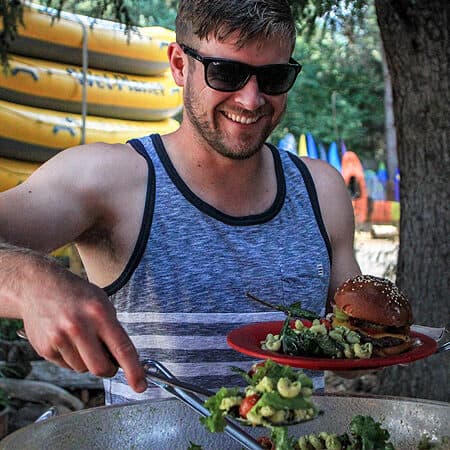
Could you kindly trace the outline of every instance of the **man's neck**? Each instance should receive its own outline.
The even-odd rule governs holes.
[[[169,158],[180,176],[194,194],[210,205],[224,213],[236,217],[259,214],[265,211],[273,204],[277,191],[277,185],[273,157],[269,148],[265,145],[260,151],[250,158],[243,160],[235,160],[221,155],[210,148],[199,145],[190,137],[180,131],[162,137]]]

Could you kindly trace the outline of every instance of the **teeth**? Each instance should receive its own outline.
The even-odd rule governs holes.
[[[246,117],[231,113],[224,112],[224,115],[228,118],[235,122],[245,124],[251,124],[256,122],[259,118],[260,117]]]

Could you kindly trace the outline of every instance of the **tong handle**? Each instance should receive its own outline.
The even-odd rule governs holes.
[[[207,417],[211,414],[203,405],[202,399],[192,394],[192,392],[209,397],[214,394],[211,391],[180,381],[163,366],[160,362],[153,360],[148,360],[144,365],[148,380],[177,398],[181,401],[186,404],[203,417]],[[262,446],[251,436],[229,419],[225,417],[227,424],[224,431],[228,435],[249,450],[264,450]],[[152,366],[158,373],[149,373]]]
[[[146,377],[149,381],[161,383],[169,386],[182,389],[189,392],[207,397],[214,395],[213,392],[191,384],[183,382],[175,378],[169,378],[146,370]]]

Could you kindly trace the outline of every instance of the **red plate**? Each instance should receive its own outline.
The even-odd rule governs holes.
[[[274,321],[270,322],[256,323],[243,326],[230,332],[227,337],[227,342],[230,347],[239,352],[260,359],[270,359],[276,362],[298,368],[302,368],[316,370],[342,370],[365,369],[379,368],[399,364],[406,364],[429,356],[436,352],[437,348],[437,342],[433,339],[420,333],[411,332],[411,336],[414,341],[414,345],[409,351],[396,355],[384,357],[376,357],[368,359],[338,359],[295,356],[291,356],[261,349],[260,342],[264,340],[268,333],[279,334],[283,325],[283,321]]]

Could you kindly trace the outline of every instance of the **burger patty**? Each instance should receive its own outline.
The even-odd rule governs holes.
[[[409,334],[409,326],[397,327],[392,327],[375,323],[352,317],[349,317],[348,322],[353,326],[362,329],[373,330],[373,332],[378,333],[384,332],[387,333],[407,335]]]
[[[405,342],[405,341],[406,340],[397,338],[386,336],[388,337],[377,338],[373,338],[368,335],[362,335],[361,339],[363,343],[371,342],[374,347],[378,347],[382,348],[400,345]]]

